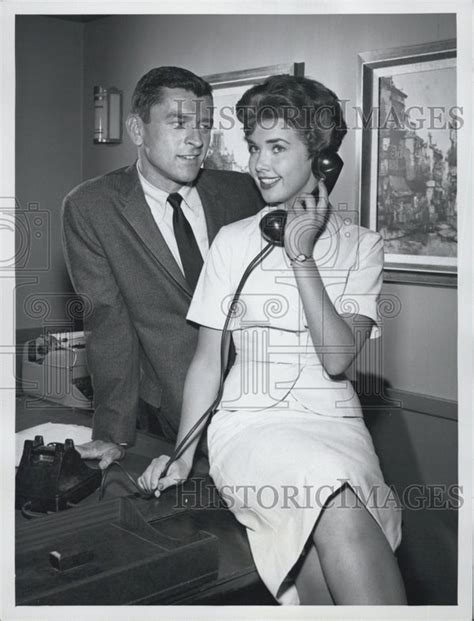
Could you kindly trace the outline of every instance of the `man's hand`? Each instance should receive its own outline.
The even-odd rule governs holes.
[[[324,183],[320,181],[318,186],[319,192],[319,199],[317,205],[315,198],[312,194],[302,194],[296,197],[287,207],[288,214],[285,228],[284,243],[286,252],[289,258],[293,259],[299,255],[312,256],[314,246],[318,237],[326,223],[329,204],[327,191]]]
[[[75,447],[83,459],[99,459],[99,469],[107,469],[113,461],[120,460],[125,456],[125,448],[111,442],[107,442],[99,440],[94,440]]]
[[[156,497],[159,497],[162,491],[170,486],[179,484],[186,480],[189,474],[191,467],[181,458],[175,461],[171,464],[166,476],[162,478],[160,478],[170,458],[166,455],[161,455],[160,457],[153,459],[149,466],[139,478],[138,483],[143,490],[149,493],[154,493]]]

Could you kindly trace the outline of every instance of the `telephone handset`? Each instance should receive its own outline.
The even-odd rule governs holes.
[[[327,150],[321,152],[318,158],[313,159],[312,170],[314,175],[318,178],[323,178],[329,196],[338,178],[343,166],[343,162],[339,155],[334,151]],[[260,228],[263,236],[266,241],[278,246],[284,246],[284,232],[287,216],[287,211],[279,209],[271,212],[265,215],[260,222]],[[313,193],[317,200],[318,196],[317,187]]]

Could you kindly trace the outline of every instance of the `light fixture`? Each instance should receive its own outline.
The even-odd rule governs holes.
[[[122,143],[122,92],[114,87],[105,88],[101,86],[94,86],[94,143],[100,144],[115,143]]]

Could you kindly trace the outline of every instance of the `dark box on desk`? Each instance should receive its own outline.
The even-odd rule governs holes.
[[[172,535],[173,514],[147,524],[133,500],[128,498],[118,498],[113,500],[48,516],[18,528],[16,536],[16,605],[115,605],[157,603],[190,588],[216,579],[218,568],[217,537],[203,531],[179,538]]]

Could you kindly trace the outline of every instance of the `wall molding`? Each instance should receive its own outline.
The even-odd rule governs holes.
[[[457,401],[432,396],[421,393],[410,392],[388,387],[383,387],[383,394],[366,396],[360,395],[362,405],[363,409],[369,411],[383,408],[391,412],[395,410],[401,410],[410,411],[429,416],[451,420],[457,422],[458,418],[458,405]]]
[[[450,420],[457,422],[458,418],[458,405],[457,401],[432,396],[383,386],[381,394],[375,394],[368,395],[357,389],[357,380],[354,385],[359,396],[364,410],[369,411],[384,409],[392,411],[401,409],[439,418]],[[43,330],[39,328],[24,328],[16,330],[17,342],[17,378],[19,374],[19,364],[21,366],[22,344],[42,334]],[[48,326],[47,331],[52,332],[64,330],[65,325],[56,328]],[[83,329],[81,325],[77,325],[74,329],[79,330]]]

